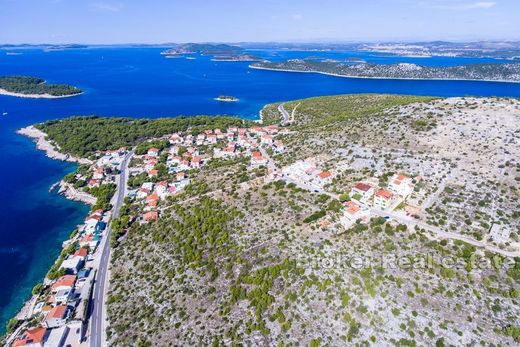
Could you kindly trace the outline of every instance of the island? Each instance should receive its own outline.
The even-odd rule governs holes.
[[[212,57],[212,61],[243,62],[262,61],[262,59],[253,55],[245,53],[243,48],[236,46],[225,44],[208,44],[188,43],[186,44],[182,44],[170,49],[161,52],[161,54],[166,56],[166,58],[173,58],[184,57],[190,54],[198,54]]]
[[[224,102],[237,102],[240,100],[237,97],[224,95],[221,95],[216,98],[213,100]]]
[[[4,95],[11,96],[29,98],[61,98],[75,96],[82,94],[81,90],[73,86],[66,84],[47,84],[42,78],[27,76],[0,76],[0,95]]]
[[[295,345],[316,346],[373,345],[426,346],[466,345],[466,341],[480,341],[482,345],[518,345],[520,341],[519,308],[520,286],[520,147],[513,146],[520,130],[520,100],[507,98],[439,98],[395,95],[363,94],[319,97],[268,104],[262,110],[262,124],[230,117],[185,117],[154,119],[74,117],[34,125],[63,154],[90,160],[62,179],[66,189],[92,197],[92,212],[74,232],[44,281],[33,288],[32,309],[10,322],[8,334],[21,345],[28,336],[51,333],[63,327],[83,333],[91,345],[156,346],[168,341],[176,345]],[[71,287],[76,294],[68,296]]]
[[[319,61],[299,59],[292,59],[279,62],[270,62],[266,61],[260,62],[250,65],[251,68],[278,71],[313,73],[318,73],[342,77],[361,78],[390,79],[417,79],[440,80],[475,80],[505,82],[520,82],[520,63],[473,64],[469,65],[442,67],[423,66],[409,63],[385,64],[355,63],[351,64],[347,63],[338,63],[326,61]]]

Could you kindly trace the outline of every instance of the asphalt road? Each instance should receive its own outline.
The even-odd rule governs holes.
[[[111,227],[110,224],[102,240],[101,249],[101,255],[99,264],[96,275],[91,302],[90,333],[90,346],[97,347],[106,346],[105,326],[106,322],[104,305],[109,261],[110,255],[110,241]],[[123,203],[125,195],[127,179],[127,172],[129,160],[133,153],[129,152],[125,157],[122,163],[118,187],[116,193],[116,198],[114,204],[112,218],[117,218],[121,207]]]
[[[283,103],[278,106],[278,111],[282,114],[284,121],[283,119],[283,124],[284,124],[288,123],[289,119],[289,113],[285,110],[284,105]]]

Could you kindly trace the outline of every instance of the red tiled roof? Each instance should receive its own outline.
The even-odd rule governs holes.
[[[319,179],[325,179],[330,177],[333,175],[328,171],[324,171],[317,175],[321,178]]]
[[[74,256],[85,258],[86,258],[88,254],[88,250],[85,248],[79,248],[74,254]]]
[[[159,198],[158,194],[154,192],[155,193],[153,193],[146,198],[146,200],[159,200]]]
[[[63,305],[61,305],[54,307],[47,315],[46,320],[54,318],[64,318],[66,314],[67,310],[67,306]]]
[[[143,219],[146,221],[157,220],[158,218],[158,212],[154,211],[149,211],[151,212],[148,212],[143,215]]]
[[[360,183],[362,182],[355,184],[355,189],[360,190],[366,192],[372,188],[371,186],[365,183]]]
[[[353,215],[360,211],[359,205],[358,207],[354,202],[350,201],[349,201],[345,204],[347,208],[347,213],[350,213],[348,214]]]
[[[388,200],[388,199],[392,198],[392,193],[390,191],[382,189],[381,189],[376,192],[376,196],[381,197]]]
[[[40,343],[42,342],[47,330],[46,328],[38,327],[39,328],[35,328],[27,330],[23,335],[12,344],[13,347],[24,346],[30,344],[35,344]]]
[[[52,285],[53,290],[54,289],[63,286],[70,287],[74,286],[74,284],[76,280],[76,276],[74,275],[65,275],[61,277]]]

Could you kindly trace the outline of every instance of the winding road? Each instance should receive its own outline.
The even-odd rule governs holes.
[[[108,276],[108,268],[110,256],[110,242],[111,226],[109,226],[103,238],[99,249],[102,254],[98,254],[99,262],[95,279],[91,301],[90,322],[90,346],[95,347],[107,346],[106,337],[106,316],[105,297],[107,288]],[[129,160],[134,153],[130,151],[125,156],[121,164],[121,172],[119,178],[119,182],[115,196],[112,219],[118,217],[120,209],[123,203],[126,194],[127,174]]]
[[[286,104],[282,103],[278,106],[278,111],[282,114],[283,120],[282,124],[285,125],[294,121],[295,113],[295,112],[299,105],[300,107],[300,103],[296,105],[290,114],[287,112],[284,106]]]

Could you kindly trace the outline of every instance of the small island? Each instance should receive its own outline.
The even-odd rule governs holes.
[[[170,49],[161,52],[161,54],[166,56],[166,58],[180,58],[190,54],[198,54],[211,57],[211,61],[240,62],[249,62],[262,61],[262,59],[253,55],[245,53],[241,47],[224,44],[204,44],[188,43],[186,44],[182,44]]]
[[[27,76],[0,76],[0,95],[30,98],[59,98],[75,96],[82,94],[82,90],[73,86],[66,84],[47,84],[42,78]]]
[[[221,95],[214,99],[221,102],[237,102],[240,100],[236,97],[232,96]]]

